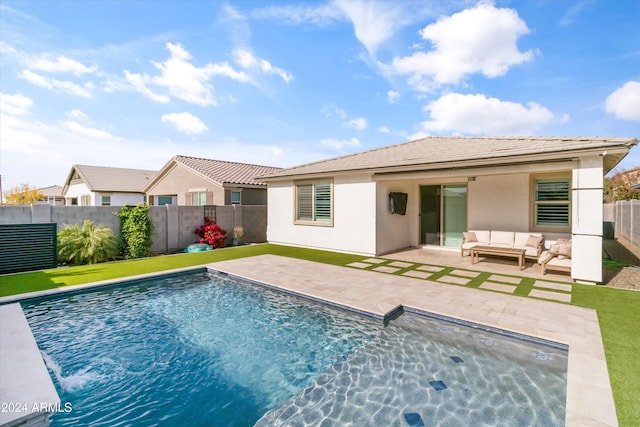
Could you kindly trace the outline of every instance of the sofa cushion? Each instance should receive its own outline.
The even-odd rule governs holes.
[[[514,245],[513,247],[516,249],[524,249],[525,251],[525,256],[528,257],[537,257],[538,254],[537,247],[536,248],[528,246],[520,245]]]
[[[463,232],[465,242],[470,242],[468,243],[474,242],[478,242],[476,235],[474,232]]]
[[[487,244],[490,242],[490,238],[491,232],[488,230],[469,230],[469,232],[474,232],[476,236],[476,238],[478,242],[482,242],[483,244]]]
[[[475,246],[482,245],[482,243],[480,242],[464,242],[462,245],[462,249],[467,250],[465,249],[470,249]]]
[[[500,247],[505,247],[502,245],[506,245],[511,248],[514,244],[514,237],[515,233],[513,232],[501,231],[497,231],[491,230],[490,245],[500,245]]]
[[[528,240],[530,236],[537,236],[542,237],[542,233],[526,232],[515,232],[514,241],[514,245],[517,246],[525,246],[527,241]]]
[[[543,237],[542,236],[538,236],[530,235],[525,244],[525,246],[536,248],[539,246],[543,239]]]

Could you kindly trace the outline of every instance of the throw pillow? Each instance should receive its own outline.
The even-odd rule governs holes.
[[[549,248],[549,253],[554,255],[558,255],[560,250],[560,245],[558,244],[551,244]]]
[[[558,254],[563,256],[567,258],[571,258],[572,249],[571,244],[560,244]]]
[[[542,242],[543,238],[542,236],[536,236],[530,235],[525,244],[525,246],[534,247],[532,248],[537,248],[540,243]]]
[[[470,242],[478,242],[475,232],[463,232],[465,242],[469,243]]]
[[[567,239],[561,238],[559,239],[557,239],[556,243],[559,244],[571,244],[571,239]]]

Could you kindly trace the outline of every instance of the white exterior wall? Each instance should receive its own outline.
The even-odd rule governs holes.
[[[468,229],[479,229],[513,231],[529,231],[530,223],[530,180],[528,172],[521,174],[512,174],[485,176],[478,176],[475,181],[468,182]]]
[[[571,275],[574,280],[597,283],[602,282],[602,251],[603,217],[602,203],[603,197],[603,158],[599,156],[582,157],[574,168],[572,178],[572,270]]]
[[[144,195],[141,193],[96,193],[95,202],[96,207],[102,205],[102,195],[109,196],[111,197],[111,201],[110,205],[115,206],[136,205],[144,202]]]
[[[376,209],[376,184],[370,181],[369,175],[335,177],[333,183],[333,227],[294,224],[295,205],[295,187],[293,181],[283,182],[270,182],[268,189],[268,215],[267,240],[272,243],[316,248],[369,255],[375,255],[376,251],[375,223]]]
[[[376,202],[377,222],[375,230],[378,237],[376,247],[376,255],[392,252],[419,244],[419,221],[418,217],[419,205],[419,187],[411,181],[392,181],[390,182],[378,182]],[[406,215],[392,214],[389,211],[389,205],[388,196],[390,192],[403,192],[408,194],[407,203]]]
[[[71,205],[70,198],[78,198],[78,204],[80,204],[80,198],[83,196],[92,194],[88,187],[85,183],[77,184],[69,185],[65,194],[64,193],[65,201],[66,205]]]

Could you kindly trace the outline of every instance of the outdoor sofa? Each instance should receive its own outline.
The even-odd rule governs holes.
[[[538,261],[542,251],[542,244],[543,238],[542,233],[530,232],[496,231],[498,230],[470,230],[467,232],[463,233],[463,239],[461,247],[461,256],[465,256],[465,253],[469,255],[472,248],[476,246],[487,246],[499,248],[525,249],[525,257]]]

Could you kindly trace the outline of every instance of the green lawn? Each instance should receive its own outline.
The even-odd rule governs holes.
[[[572,304],[597,310],[604,343],[607,362],[615,400],[619,424],[623,426],[640,426],[640,356],[640,292],[623,290],[596,286],[573,284]],[[53,288],[92,282],[203,264],[231,259],[264,254],[274,254],[342,266],[366,258],[357,255],[265,244],[259,244],[197,253],[170,255],[137,260],[123,261],[0,276],[0,296],[5,296]]]

